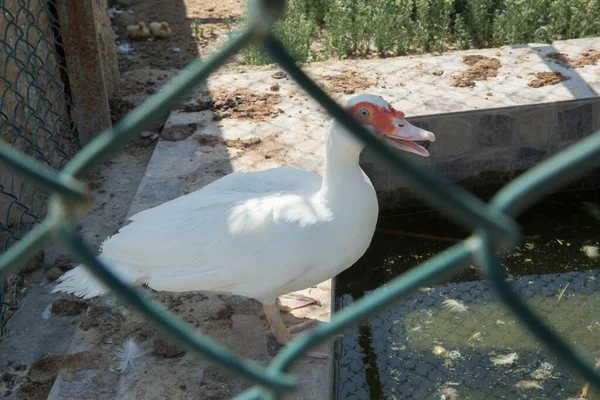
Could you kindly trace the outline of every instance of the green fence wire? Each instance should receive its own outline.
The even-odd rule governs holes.
[[[60,170],[78,150],[80,146],[69,117],[70,104],[65,69],[62,64],[64,59],[56,15],[56,7],[53,1],[36,0],[20,1],[0,0],[0,139],[53,170]],[[4,252],[44,217],[48,204],[48,196],[37,187],[27,183],[21,177],[4,170],[0,177],[0,255]],[[0,336],[6,310],[16,305],[16,289],[10,299],[5,296],[5,282],[0,282]]]
[[[0,141],[0,161],[52,194],[49,216],[23,239],[10,248],[0,259],[0,280],[53,239],[58,238],[102,281],[122,300],[144,315],[152,323],[175,339],[231,373],[255,385],[235,399],[282,399],[284,394],[297,390],[297,380],[287,372],[304,352],[326,341],[330,337],[364,321],[374,314],[437,278],[458,272],[472,261],[483,267],[493,287],[497,290],[505,304],[554,352],[567,364],[600,389],[600,376],[594,370],[593,362],[567,343],[538,318],[510,286],[495,251],[520,243],[521,235],[514,218],[549,193],[600,164],[600,132],[595,133],[515,179],[486,204],[467,192],[435,176],[402,155],[397,155],[370,134],[304,74],[270,30],[273,23],[284,11],[284,0],[255,0],[249,2],[249,25],[238,32],[224,48],[206,61],[195,60],[162,90],[132,111],[111,129],[102,134],[73,157],[59,174]],[[262,44],[274,59],[312,96],[333,116],[382,157],[428,201],[446,211],[460,224],[474,232],[470,238],[442,253],[332,316],[330,324],[323,324],[282,349],[267,368],[239,357],[183,322],[147,296],[123,283],[100,263],[76,229],[77,221],[86,213],[89,194],[85,185],[79,181],[95,166],[107,159],[123,144],[158,118],[163,116],[195,86],[205,81],[209,75],[252,40]]]

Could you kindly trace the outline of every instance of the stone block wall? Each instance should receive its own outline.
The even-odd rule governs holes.
[[[600,99],[590,99],[496,109],[432,115],[424,117],[407,118],[413,123],[435,133],[437,141],[430,148],[431,155],[427,160],[414,155],[416,161],[430,168],[438,175],[454,183],[461,183],[469,189],[498,186],[508,182],[514,175],[535,165],[600,129]],[[401,177],[367,150],[363,154],[361,161],[363,168],[372,181],[380,197],[381,209],[388,209],[414,203],[415,197],[408,194],[408,187]]]

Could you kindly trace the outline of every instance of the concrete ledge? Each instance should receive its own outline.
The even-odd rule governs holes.
[[[575,60],[590,49],[600,49],[600,39],[582,39],[543,45],[518,46],[453,53],[439,57],[403,58],[314,64],[305,69],[333,96],[342,102],[359,93],[372,93],[382,95],[398,108],[406,113],[409,120],[434,132],[438,140],[429,146],[431,157],[427,159],[414,156],[415,160],[450,181],[459,182],[479,175],[482,179],[470,181],[472,187],[488,183],[489,172],[509,176],[534,165],[600,128],[600,68],[594,65],[571,68],[561,64],[549,55],[560,52]],[[176,131],[182,127],[192,128],[184,140],[186,157],[174,168],[181,169],[189,164],[196,172],[188,171],[182,181],[183,192],[194,190],[228,172],[265,169],[288,164],[321,173],[323,166],[323,147],[329,116],[292,80],[281,76],[274,65],[256,69],[240,68],[236,74],[227,73],[213,76],[205,87],[199,89],[186,106],[191,108],[233,96],[245,105],[244,93],[272,99],[270,109],[265,109],[265,115],[246,115],[234,112],[222,119],[210,110],[187,112],[183,109],[172,113],[165,127],[166,131]],[[362,154],[361,162],[379,194],[381,209],[389,209],[405,204],[407,188],[401,178],[367,151]],[[498,59],[501,65],[496,76],[474,82],[475,87],[451,87],[455,76],[469,68],[462,60],[467,55],[479,55]],[[570,79],[552,85],[535,88],[527,86],[534,78],[530,73],[557,71]],[[261,138],[262,142],[243,149],[225,146],[222,140]]]

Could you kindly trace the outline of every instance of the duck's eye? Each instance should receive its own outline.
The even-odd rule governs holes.
[[[370,114],[368,110],[366,109],[362,109],[359,111],[360,117],[361,115],[364,119],[365,118],[369,117]]]

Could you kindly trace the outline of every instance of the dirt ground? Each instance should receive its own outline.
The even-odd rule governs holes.
[[[240,25],[240,19],[245,12],[245,0],[178,0],[167,2],[156,0],[109,0],[109,12],[116,38],[118,63],[121,76],[121,85],[110,103],[113,122],[117,121],[146,98],[155,93],[178,72],[199,56],[204,58],[220,46],[228,33]],[[151,22],[163,22],[167,22],[172,33],[168,38],[131,39],[127,33],[127,27],[143,21],[148,27]],[[153,133],[158,133],[163,125],[159,122],[149,130]],[[145,140],[148,144],[158,136],[148,135]],[[236,61],[232,60],[228,65],[235,65]],[[128,46],[132,50],[122,51]]]
[[[537,88],[550,85],[555,85],[561,82],[569,79],[570,78],[564,75],[559,72],[539,72],[535,73],[530,74],[535,78],[527,85],[533,88]]]
[[[124,12],[118,13],[113,13],[113,24],[117,37],[117,44],[128,43],[135,49],[130,54],[119,54],[119,66],[121,73],[133,70],[146,68],[166,70],[173,69],[182,69],[190,62],[200,55],[205,55],[211,52],[218,44],[218,38],[234,28],[239,24],[240,18],[245,11],[245,0],[176,0],[168,2],[156,0],[110,0],[108,6]],[[127,37],[126,27],[141,22],[149,23],[167,21],[172,32],[172,36],[166,39],[158,39],[132,40]]]
[[[593,49],[588,50],[588,51],[581,54],[573,61],[567,54],[563,53],[553,52],[546,55],[557,63],[565,67],[570,68],[582,68],[586,65],[595,65],[600,59],[600,51]]]
[[[463,63],[469,67],[465,71],[460,73],[453,77],[453,81],[451,82],[451,86],[456,87],[475,87],[475,81],[487,80],[488,77],[496,77],[501,64],[497,58],[492,58],[479,55],[469,55],[463,57]]]
[[[337,75],[332,75],[324,77],[322,84],[325,90],[329,92],[349,94],[354,94],[357,90],[364,89],[377,85],[376,81],[354,70],[345,70]]]
[[[214,110],[214,119],[218,120],[226,118],[232,118],[249,119],[257,121],[265,121],[275,117],[284,111],[277,106],[281,101],[281,96],[275,93],[256,94],[245,89],[238,89],[233,91],[223,90],[211,94],[212,99],[208,102],[203,101],[198,103],[202,108]],[[275,91],[273,86],[270,90],[276,92]]]

